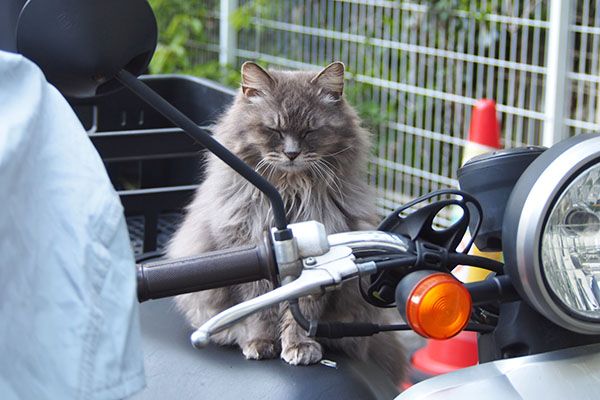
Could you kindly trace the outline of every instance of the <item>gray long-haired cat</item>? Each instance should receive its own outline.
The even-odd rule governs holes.
[[[363,177],[370,145],[370,134],[360,126],[359,118],[343,97],[344,65],[339,61],[318,72],[265,71],[255,63],[247,62],[242,67],[242,87],[233,104],[213,129],[214,137],[276,186],[283,197],[290,222],[317,220],[324,224],[328,233],[356,230],[373,229],[377,221],[373,197]],[[258,243],[264,232],[272,227],[273,219],[269,203],[261,193],[212,154],[207,161],[206,178],[199,188],[182,224],[168,246],[168,257],[183,257],[220,249]],[[242,322],[214,336],[213,341],[223,345],[238,344],[248,359],[280,357],[292,365],[316,363],[323,357],[321,344],[308,336],[296,323],[286,305],[254,314]],[[307,318],[333,321],[386,322],[381,311],[367,304],[360,295],[355,281],[344,285],[340,290],[317,299],[300,299],[300,307]],[[178,296],[175,301],[193,326],[197,327],[220,311],[273,289],[270,282],[262,281]],[[393,378],[400,379],[406,363],[402,347],[392,334],[381,333],[370,338],[352,338],[320,340],[322,344],[360,359],[374,361],[388,371]]]

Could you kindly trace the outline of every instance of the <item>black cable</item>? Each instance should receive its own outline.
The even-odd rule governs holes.
[[[198,142],[255,186],[270,200],[273,210],[275,227],[279,230],[287,230],[287,221],[284,204],[280,194],[272,184],[196,125],[193,121],[129,72],[121,69],[116,75],[116,79],[141,99]]]
[[[487,333],[492,331],[496,328],[492,325],[477,323],[469,322],[463,330],[466,331],[472,331],[476,332]],[[411,330],[413,329],[407,324],[395,324],[393,325],[382,325],[378,327],[378,332],[398,331],[402,331]]]
[[[404,331],[413,329],[408,324],[380,325],[369,323],[342,323],[338,322],[324,323],[317,323],[317,321],[310,321],[306,319],[300,310],[298,300],[296,299],[288,301],[291,313],[298,324],[306,331],[317,337],[338,338],[356,336],[369,336],[380,332],[399,331]],[[463,330],[484,333],[489,333],[496,328],[492,325],[470,322]],[[312,328],[313,332],[311,332],[311,324]]]
[[[379,326],[379,331],[383,332],[394,331],[403,331],[412,330],[412,328],[407,324],[396,324],[392,325],[383,325]]]
[[[504,264],[498,261],[484,257],[459,253],[448,253],[447,257],[449,262],[455,265],[459,264],[478,267],[490,270],[499,274],[504,274]]]
[[[450,265],[455,265],[459,264],[478,267],[490,270],[499,274],[503,274],[504,264],[498,261],[484,257],[459,253],[447,253],[447,259]],[[387,259],[379,261],[373,259],[379,271],[387,269],[395,269],[407,267],[414,265],[418,261],[418,256],[408,255],[396,257],[388,257]]]
[[[498,261],[484,257],[459,253],[448,252],[447,259],[449,265],[457,265],[459,264],[478,267],[490,270],[499,274],[503,274],[504,264]],[[383,260],[377,260],[374,257],[370,259],[376,264],[378,271],[389,269],[396,269],[414,266],[418,259],[418,255],[402,255],[404,256],[392,257],[388,257]]]
[[[340,322],[318,323],[315,321],[310,321],[305,318],[300,309],[298,299],[288,301],[289,308],[298,325],[308,332],[310,336],[332,338],[336,338],[362,336],[370,336],[382,331],[401,330],[410,330],[409,325],[388,325],[382,326],[372,323],[344,323]]]
[[[469,322],[465,328],[464,327],[463,331],[472,331],[482,333],[487,333],[492,332],[495,328],[494,326],[490,325],[486,325],[478,323],[475,323]]]
[[[300,309],[298,299],[294,299],[288,301],[289,308],[293,317],[300,327],[307,331],[311,330],[310,329],[310,322],[305,318]]]
[[[417,256],[408,255],[406,256],[396,257],[385,260],[379,261],[375,261],[376,266],[378,271],[389,269],[395,269],[399,268],[408,267],[414,265],[417,260]]]
[[[380,332],[399,331],[404,331],[413,329],[407,324],[381,325],[367,323],[345,323],[333,322],[331,323],[320,323],[313,327],[314,332],[314,336],[318,337],[337,338],[355,336],[369,336]],[[303,315],[299,307],[298,300],[292,300],[288,302],[290,310],[296,321],[305,331],[310,332],[311,324]],[[495,326],[474,322],[469,322],[463,330],[484,333],[488,333],[494,330]],[[316,325],[316,320],[311,323]]]

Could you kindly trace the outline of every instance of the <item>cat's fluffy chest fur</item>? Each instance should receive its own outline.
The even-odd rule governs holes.
[[[344,69],[342,63],[334,63],[318,74],[307,72],[266,72],[253,63],[246,63],[242,69],[243,86],[233,105],[214,128],[214,137],[274,184],[280,192],[285,204],[289,222],[316,220],[323,223],[329,233],[361,229],[372,229],[377,221],[373,197],[363,177],[369,150],[369,134],[361,128],[355,112],[345,102],[342,96]],[[187,209],[186,217],[169,245],[168,254],[172,258],[190,256],[209,251],[257,243],[273,224],[272,210],[264,195],[214,156],[209,156],[206,166],[206,177]],[[214,341],[221,344],[238,344],[248,359],[269,358],[279,356],[291,364],[308,364],[318,361],[322,355],[321,344],[311,338],[295,323],[285,304],[279,309],[272,308],[253,315],[242,322],[214,336]],[[261,294],[272,288],[270,282],[263,281],[178,296],[175,302],[195,328],[223,309]],[[345,285],[341,290],[318,300],[300,299],[300,307],[307,318],[365,322],[383,322],[383,315],[363,301],[355,286]],[[382,365],[397,379],[402,373],[404,362],[401,346],[390,336],[383,341],[377,339],[351,338],[321,342],[362,359],[371,359]]]

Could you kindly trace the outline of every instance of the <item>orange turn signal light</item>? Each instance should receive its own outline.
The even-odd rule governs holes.
[[[433,273],[420,280],[412,289],[406,303],[406,318],[408,323],[414,331],[424,337],[434,339],[448,339],[458,334],[466,327],[471,315],[472,300],[469,293],[462,283],[449,274],[443,273]]]

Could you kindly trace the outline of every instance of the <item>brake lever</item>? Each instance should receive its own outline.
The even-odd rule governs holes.
[[[312,295],[321,295],[328,290],[332,290],[344,280],[350,279],[361,275],[370,274],[375,271],[374,263],[357,264],[351,248],[347,246],[337,246],[331,248],[329,252],[321,256],[308,258],[303,261],[303,270],[298,278],[282,286],[257,297],[239,304],[221,312],[210,319],[197,329],[191,336],[192,345],[199,349],[209,344],[211,336],[246,318],[252,314],[281,302],[296,299],[300,297]]]

